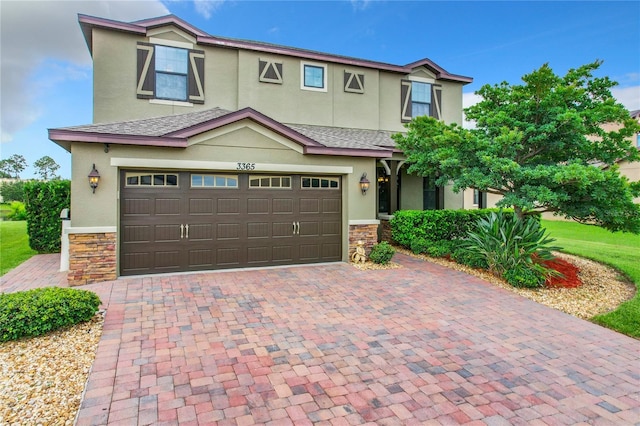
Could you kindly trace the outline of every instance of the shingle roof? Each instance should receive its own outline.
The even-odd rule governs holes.
[[[187,147],[187,138],[236,121],[247,118],[252,119],[280,134],[290,138],[304,146],[308,153],[322,153],[325,148],[328,155],[338,155],[342,152],[347,155],[384,156],[390,154],[396,146],[390,135],[394,133],[389,131],[295,124],[285,124],[277,122],[252,109],[248,108],[238,111],[231,111],[220,108],[211,109],[175,115],[116,122],[104,123],[50,129],[49,138],[61,144],[75,141],[82,142]]]
[[[290,124],[285,124],[290,128],[318,142],[327,147],[336,148],[365,149],[380,149],[382,150],[395,148],[395,144],[391,137],[394,132],[375,130],[344,128],[321,126]]]
[[[149,118],[118,122],[102,123],[61,128],[56,130],[62,130],[82,132],[119,135],[142,136],[153,136],[157,137],[162,136],[200,124],[223,116],[232,112],[219,108],[212,109],[182,114]]]

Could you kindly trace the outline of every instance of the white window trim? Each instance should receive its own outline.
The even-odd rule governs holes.
[[[301,90],[313,91],[320,92],[328,92],[328,70],[326,64],[312,62],[308,62],[302,61],[300,68],[300,74],[301,78],[300,83]],[[325,69],[323,70],[323,88],[318,88],[305,86],[305,82],[304,75],[305,66],[311,66]]]
[[[157,104],[174,106],[189,107],[193,107],[194,105],[193,103],[182,101],[176,101],[164,99],[149,99],[149,103],[152,104]]]
[[[420,77],[414,76],[408,76],[408,80],[418,82],[432,84],[436,84],[436,80],[431,78]]]
[[[171,40],[153,37],[150,37],[149,42],[155,45],[163,45],[163,46],[179,48],[192,50],[194,47],[193,43],[189,43]]]

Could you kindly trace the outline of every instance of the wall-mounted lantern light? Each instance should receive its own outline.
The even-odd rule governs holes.
[[[89,183],[91,188],[92,188],[94,195],[100,179],[100,175],[96,168],[94,163],[91,171],[88,176]]]
[[[363,195],[366,195],[366,193],[368,190],[370,186],[370,182],[367,178],[367,176],[366,172],[364,173],[363,173],[360,179],[359,184]]]

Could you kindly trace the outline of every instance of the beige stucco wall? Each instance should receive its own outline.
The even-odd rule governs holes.
[[[362,196],[359,185],[360,176],[365,172],[370,176],[375,176],[375,160],[371,158],[357,158],[333,156],[303,155],[300,146],[281,136],[273,133],[248,120],[203,134],[190,141],[191,145],[185,149],[115,145],[111,145],[108,153],[104,153],[104,146],[100,144],[72,143],[72,170],[71,227],[116,227],[119,220],[119,169],[182,170],[213,170],[207,166],[225,166],[214,170],[241,173],[234,169],[237,162],[256,163],[255,173],[342,175],[343,201],[343,244],[345,259],[348,248],[348,224],[354,221],[358,223],[376,220],[375,194],[372,190]],[[91,170],[94,163],[101,176],[99,186],[93,195],[86,177]],[[123,161],[127,162],[127,167],[117,167]],[[158,161],[164,161],[160,167]]]
[[[401,168],[401,188],[400,203],[399,208],[402,210],[423,210],[423,178],[419,176],[409,175],[406,172],[406,167]]]
[[[327,66],[327,91],[301,90],[301,65],[305,60],[289,56],[197,45],[192,37],[176,29],[169,31],[158,29],[152,35],[153,39],[120,32],[93,29],[94,98],[94,123],[107,122],[185,113],[215,107],[231,110],[251,107],[282,123],[297,123],[341,127],[402,131],[404,128],[400,120],[400,80],[409,77],[402,74],[327,62],[315,62]],[[137,42],[156,42],[163,39],[186,44],[185,46],[205,51],[205,101],[204,105],[143,99],[136,99]],[[447,122],[462,123],[462,84],[442,81],[435,81],[443,86],[442,97],[443,120]],[[283,84],[259,82],[259,59],[280,61],[283,65]],[[344,70],[365,75],[365,94],[344,92]],[[419,68],[414,74],[421,76],[434,76]]]

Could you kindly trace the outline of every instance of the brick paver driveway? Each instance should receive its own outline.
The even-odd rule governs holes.
[[[98,291],[107,305],[105,328],[78,418],[78,425],[115,424],[271,424],[490,424],[634,424],[640,421],[640,342],[538,304],[467,275],[397,254],[403,268],[383,271],[360,271],[347,264],[128,279],[88,287]]]

